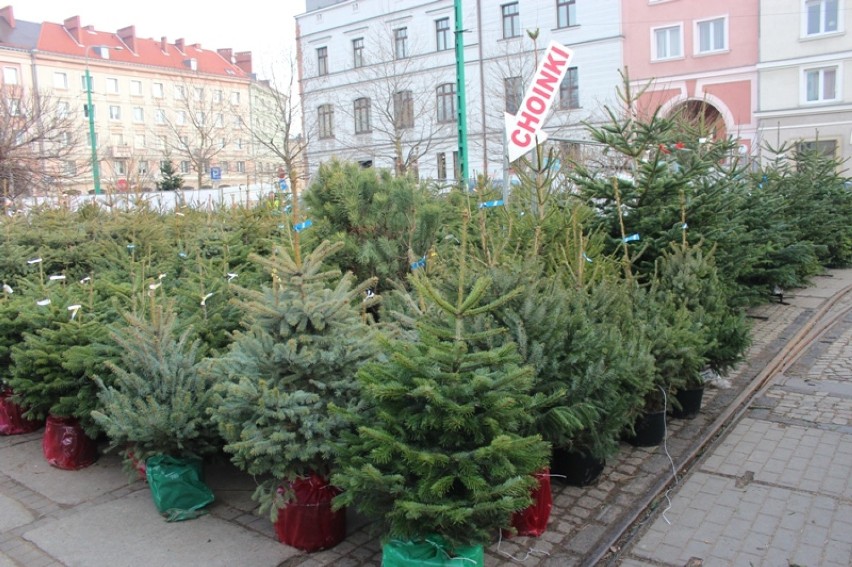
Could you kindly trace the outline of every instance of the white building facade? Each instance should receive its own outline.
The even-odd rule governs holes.
[[[454,0],[307,0],[307,12],[297,17],[300,91],[307,148],[307,167],[311,173],[323,162],[335,157],[406,173],[415,172],[422,178],[453,181],[459,176]],[[484,174],[496,179],[504,177],[504,112],[516,112],[539,58],[552,39],[572,49],[574,55],[545,128],[551,140],[581,141],[587,138],[583,122],[595,123],[604,119],[603,105],[613,105],[623,63],[623,41],[619,0],[523,0],[494,2],[462,0],[468,168],[469,176]]]
[[[852,159],[852,22],[852,2],[848,0],[761,0],[760,39],[758,127],[762,142],[776,148],[785,145],[817,149],[842,159]],[[774,157],[764,152],[765,160]]]

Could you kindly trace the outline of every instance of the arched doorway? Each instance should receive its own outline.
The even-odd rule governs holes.
[[[696,132],[699,137],[706,137],[717,140],[724,139],[727,135],[725,120],[719,109],[712,104],[704,100],[688,100],[675,106],[670,113],[670,117],[683,123],[685,127]]]

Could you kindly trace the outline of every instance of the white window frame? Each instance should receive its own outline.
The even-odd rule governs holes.
[[[186,88],[182,85],[174,85],[174,100],[186,100]]]
[[[845,0],[802,0],[801,31],[802,38],[812,38],[841,33],[843,32],[844,8],[844,2]],[[809,5],[818,3],[820,17],[819,30],[813,33],[809,33]],[[830,30],[825,30],[826,16],[826,5],[833,1],[837,9],[836,20],[836,29]]]
[[[109,105],[109,120],[114,121],[121,121],[121,105]]]
[[[56,117],[62,119],[67,118],[70,114],[70,102],[62,100],[57,102],[56,107]]]
[[[693,52],[695,56],[700,56],[716,54],[728,52],[730,43],[729,32],[729,22],[728,15],[723,15],[710,18],[706,18],[694,21],[694,25],[693,42],[694,40]],[[723,36],[723,47],[712,47],[707,50],[701,50],[701,24],[705,24],[722,20]],[[713,36],[711,33],[711,44]]]
[[[63,72],[54,72],[53,77],[53,88],[55,89],[68,90],[68,80],[67,73]]]
[[[152,98],[164,98],[164,83],[160,82],[153,82],[152,85]]]
[[[181,126],[186,125],[187,121],[187,113],[183,110],[177,110],[175,114],[175,121],[176,125],[180,125]]]
[[[144,123],[144,107],[133,107],[132,114],[133,112],[133,121],[137,123]]]
[[[801,100],[803,104],[810,105],[832,103],[842,100],[842,86],[843,82],[842,71],[842,66],[839,62],[834,64],[827,64],[816,67],[801,68]],[[833,70],[835,75],[834,80],[834,98],[824,98],[825,86],[825,71]],[[813,100],[808,100],[808,82],[810,73],[818,73],[818,98]]]
[[[130,92],[131,96],[143,96],[143,90],[142,92],[143,86],[141,80],[130,80]]]
[[[155,124],[166,124],[166,110],[159,108],[155,110],[154,116],[154,120]]]
[[[677,22],[651,28],[650,32],[651,38],[652,61],[670,61],[684,58],[684,43],[683,22]],[[664,30],[672,30],[677,28],[680,48],[680,52],[676,55],[667,54],[665,57],[661,57],[657,50],[657,33]],[[667,42],[667,47],[670,51],[670,42]]]
[[[15,85],[19,84],[19,78],[18,69],[15,67],[3,67],[3,85]]]
[[[119,82],[118,78],[114,78],[108,77],[106,80],[106,90],[107,94],[119,94]]]

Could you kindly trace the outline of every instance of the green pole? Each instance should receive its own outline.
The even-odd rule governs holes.
[[[466,93],[463,26],[462,19],[462,0],[454,0],[455,16],[455,46],[457,81],[457,114],[459,169],[463,181],[466,187],[469,178],[468,169],[467,136],[466,111]]]
[[[89,131],[91,150],[92,169],[94,184],[94,192],[96,195],[101,193],[100,175],[95,136],[94,115],[94,110],[92,102],[92,83],[88,65],[85,67],[85,77],[87,89],[87,103]]]

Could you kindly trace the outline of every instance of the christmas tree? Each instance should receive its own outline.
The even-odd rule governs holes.
[[[218,439],[215,429],[210,423],[207,411],[211,405],[213,382],[212,377],[200,373],[200,341],[191,339],[192,328],[180,332],[177,318],[171,305],[153,304],[147,313],[124,313],[123,324],[114,326],[110,341],[119,348],[120,354],[116,360],[107,364],[115,378],[110,386],[98,377],[100,408],[91,415],[110,438],[112,447],[119,446],[133,453],[133,457],[141,461],[155,455],[166,455],[178,457],[198,457],[217,449]]]
[[[470,332],[471,319],[488,315],[513,296],[516,291],[485,305],[482,301],[491,281],[478,277],[468,291],[463,261],[457,274],[458,291],[455,300],[448,299],[424,276],[418,274],[411,280],[427,308],[435,307],[438,314],[420,319],[414,340],[385,340],[386,361],[366,365],[358,375],[367,408],[360,412],[346,412],[358,429],[340,445],[340,472],[333,476],[333,482],[344,490],[336,499],[335,506],[353,505],[384,523],[387,538],[418,541],[437,534],[453,546],[480,544],[489,539],[497,528],[508,526],[511,514],[531,504],[530,491],[536,482],[532,475],[547,463],[550,447],[538,435],[530,435],[535,398],[530,394],[533,384],[533,368],[523,365],[513,342],[490,349],[477,349],[489,333],[501,331]]]
[[[227,355],[211,361],[211,371],[221,382],[212,414],[234,463],[251,474],[271,476],[260,485],[254,496],[273,519],[284,502],[275,495],[279,484],[285,487],[284,501],[291,497],[286,491],[287,483],[314,473],[327,477],[339,434],[350,425],[342,415],[329,412],[328,403],[354,410],[359,405],[358,386],[355,375],[360,365],[375,356],[375,343],[372,331],[362,315],[364,291],[375,284],[374,279],[353,286],[353,276],[325,267],[323,262],[341,247],[324,242],[302,261],[295,261],[285,250],[272,257],[252,257],[272,275],[272,284],[259,291],[236,287],[246,319],[247,330],[236,333]]]
[[[183,187],[184,180],[182,176],[176,172],[173,162],[169,159],[162,161],[160,167],[160,180],[156,184],[158,191],[174,191],[179,190]]]

